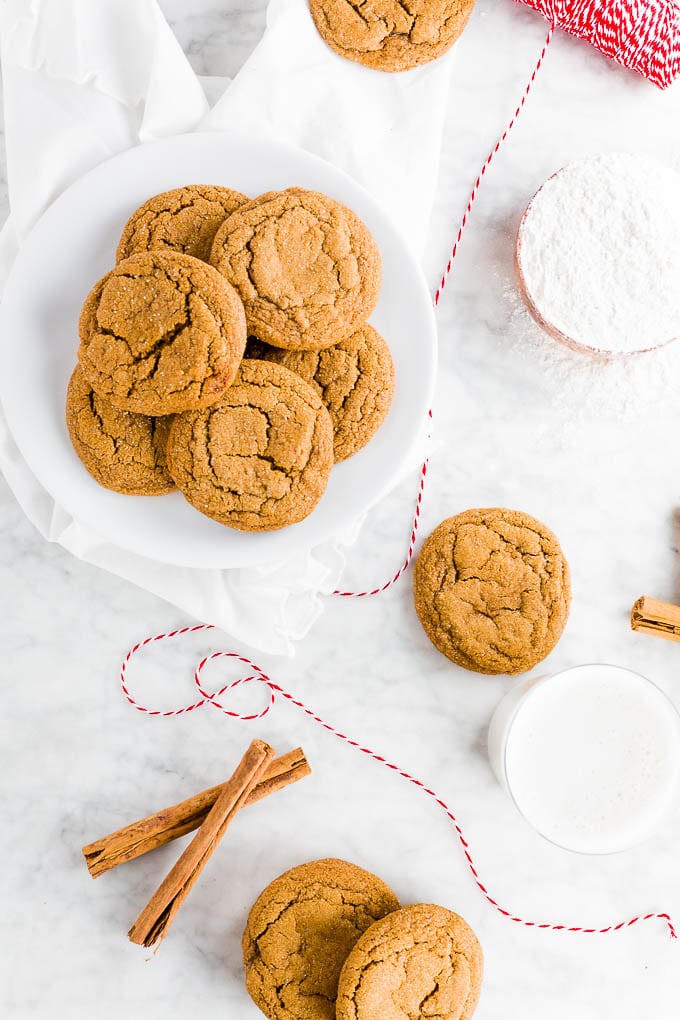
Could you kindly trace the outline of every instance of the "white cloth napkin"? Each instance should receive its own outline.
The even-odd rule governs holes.
[[[424,245],[437,176],[452,55],[423,68],[393,76],[371,71],[336,56],[319,38],[304,0],[270,0],[265,37],[211,111],[203,90],[155,0],[3,0],[0,24],[9,189],[11,215],[0,236],[0,287],[24,238],[49,203],[86,170],[132,145],[189,130],[219,130],[230,126],[275,135],[331,160],[354,176],[381,202],[419,253]],[[343,551],[354,539],[361,521],[351,522],[344,533],[286,562],[255,569],[212,570],[176,568],[135,555],[104,541],[57,505],[25,465],[0,411],[0,467],[25,512],[46,539],[57,542],[82,559],[105,568],[166,599],[198,619],[216,624],[230,635],[268,653],[290,654],[322,610],[322,595],[337,586],[344,563]]]

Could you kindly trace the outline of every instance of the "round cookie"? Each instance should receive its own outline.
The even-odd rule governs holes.
[[[242,363],[234,383],[219,402],[205,410],[176,415],[167,442],[168,469],[188,501],[199,511],[229,527],[244,531],[275,530],[300,521],[310,514],[324,493],[333,464],[333,437],[330,417],[319,396],[303,379],[281,366],[261,361],[247,360]]]
[[[159,495],[175,490],[175,485],[167,470],[165,456],[165,447],[172,417],[156,419],[119,410],[94,392],[79,367],[75,367],[68,386],[66,404],[66,423],[75,452],[91,476],[103,487],[128,495]]]
[[[370,927],[356,944],[344,964],[339,981],[337,1001],[337,1020],[412,1020],[417,1017],[432,1020],[468,1020],[474,1013],[480,994],[483,970],[482,950],[476,935],[464,919],[440,906],[416,904],[390,914]]]
[[[247,992],[269,1020],[335,1020],[335,999],[340,971],[348,955],[362,934],[377,920],[399,908],[399,902],[390,889],[374,875],[352,864],[337,859],[324,859],[294,868],[278,878],[265,889],[251,909],[242,941]]]
[[[154,249],[173,250],[209,262],[212,244],[217,231],[226,218],[240,206],[250,200],[245,194],[223,187],[203,185],[190,185],[156,195],[140,206],[131,216],[124,227],[117,251],[117,262],[134,254]]]
[[[287,191],[268,193],[242,207],[229,217],[218,231],[212,249],[211,262],[236,288],[244,303],[249,331],[270,345],[295,350],[316,350],[336,344],[349,336],[366,320],[377,303],[381,282],[381,259],[376,243],[365,225],[351,210],[321,193],[294,188]]]
[[[163,415],[206,407],[218,400],[234,378],[245,348],[246,334],[243,306],[236,292],[214,268],[190,256],[168,251],[151,251],[126,258],[96,284],[83,305],[79,325],[81,343],[78,354],[81,368],[95,391],[120,409],[148,415]]]
[[[319,33],[327,44],[341,56],[377,70],[392,72],[403,71],[431,61],[440,56],[454,44],[464,29],[474,6],[474,0],[410,0],[409,4],[394,0],[373,0],[368,4],[363,0],[310,0],[310,9]]]
[[[424,543],[415,567],[414,588],[416,610],[427,635],[440,652],[464,668],[486,674],[514,674],[528,671],[549,654],[562,634],[568,616],[571,593],[569,568],[556,537],[547,527],[526,513],[504,509],[472,509],[442,522]]]
[[[250,341],[245,356],[253,356],[282,365],[298,374],[317,390],[330,414],[334,430],[334,460],[338,462],[351,456],[367,444],[377,431],[387,415],[394,393],[394,367],[388,344],[371,325],[364,325],[347,339],[329,348],[318,351],[287,351]]]

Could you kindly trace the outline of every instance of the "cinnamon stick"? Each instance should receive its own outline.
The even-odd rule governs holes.
[[[133,943],[149,947],[165,937],[178,911],[238,810],[244,805],[253,789],[266,771],[274,755],[272,747],[261,740],[253,740],[231,778],[225,783],[218,797],[195,836],[161,884],[139,916],[128,933]]]
[[[90,874],[95,878],[120,864],[138,857],[188,833],[201,825],[223,789],[224,784],[217,784],[187,799],[128,825],[86,846],[82,850]],[[250,793],[245,805],[252,804],[310,774],[311,770],[302,748],[297,748],[271,762],[263,777]]]
[[[631,628],[635,631],[649,634],[675,641],[680,641],[680,607],[645,596],[636,600],[631,612]]]

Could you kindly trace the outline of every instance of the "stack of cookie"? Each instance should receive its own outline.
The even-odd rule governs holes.
[[[121,235],[115,267],[95,285],[85,301],[80,318],[78,364],[67,390],[67,424],[74,448],[88,471],[103,486],[125,494],[160,495],[177,487],[195,508],[225,525],[243,531],[273,530],[298,522],[311,513],[325,491],[333,464],[355,453],[371,439],[386,416],[393,395],[394,371],[388,345],[367,322],[378,300],[381,278],[381,257],[369,230],[351,210],[322,194],[297,188],[267,193],[252,201],[239,192],[213,186],[188,186],[153,197],[132,214]]]
[[[402,908],[393,891],[378,877],[348,862],[329,858],[296,867],[274,880],[262,893],[251,910],[243,937],[243,951],[247,992],[269,1020],[414,1020],[419,1016],[435,1020],[470,1020],[480,996],[483,967],[482,951],[476,935],[462,917],[442,907],[423,903]]]

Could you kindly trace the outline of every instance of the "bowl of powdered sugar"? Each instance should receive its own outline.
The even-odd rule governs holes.
[[[566,166],[550,177],[534,196],[523,215],[517,237],[515,261],[522,295],[533,317],[548,335],[577,350],[604,357],[645,353],[680,338],[680,172],[643,155],[616,153],[595,155]]]

